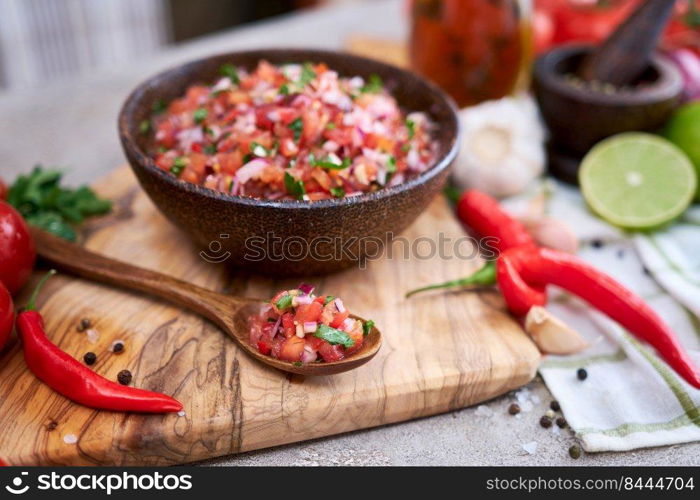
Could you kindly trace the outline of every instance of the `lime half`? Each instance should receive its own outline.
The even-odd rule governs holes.
[[[644,133],[624,133],[603,140],[590,150],[583,160],[579,172],[579,180],[584,197],[593,211],[610,223],[627,229],[651,229],[662,225],[676,218],[686,210],[694,196],[697,183],[696,173],[690,160],[678,147],[661,137]]]

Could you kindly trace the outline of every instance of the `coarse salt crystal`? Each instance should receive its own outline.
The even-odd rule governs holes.
[[[477,416],[490,417],[493,415],[493,412],[488,406],[484,405],[479,405],[476,409],[475,413]]]
[[[186,416],[186,412],[184,410],[180,410],[177,414],[179,417],[183,417]]]
[[[89,342],[93,344],[97,343],[99,341],[100,335],[98,331],[94,329],[90,329],[86,330],[86,335]]]
[[[78,439],[76,435],[72,434],[66,434],[63,439],[66,444],[73,444],[77,443]]]
[[[534,441],[532,442],[526,443],[521,445],[523,450],[529,454],[530,455],[536,454],[538,443]]]

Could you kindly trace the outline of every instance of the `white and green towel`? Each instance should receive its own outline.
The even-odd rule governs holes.
[[[550,310],[580,332],[592,345],[584,351],[571,356],[547,356],[539,370],[553,395],[559,402],[566,418],[581,440],[586,451],[619,451],[700,440],[700,391],[685,382],[647,345],[637,340],[615,323],[577,299],[560,290],[550,292]],[[628,235],[601,221],[589,213],[578,190],[554,181],[547,181],[550,194],[547,203],[547,212],[557,218],[568,222],[582,241],[580,256],[611,275],[644,298],[671,326],[696,364],[700,367],[700,207],[693,207],[680,222],[666,230],[647,235]],[[526,196],[506,202],[517,213]],[[581,382],[576,375],[578,367],[587,369],[588,378]]]

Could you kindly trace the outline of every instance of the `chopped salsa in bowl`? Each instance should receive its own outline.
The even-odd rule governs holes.
[[[181,180],[233,195],[260,199],[299,200],[311,201],[354,196],[399,184],[425,171],[435,163],[438,155],[437,143],[431,136],[434,126],[428,116],[422,112],[405,113],[376,74],[366,80],[361,77],[343,77],[322,63],[273,65],[263,60],[251,71],[225,63],[220,69],[221,77],[211,84],[191,84],[183,96],[168,103],[157,102],[150,119],[141,124],[140,131],[150,136],[150,154],[157,166]]]
[[[260,313],[249,318],[250,334],[250,343],[261,353],[284,361],[301,364],[316,362],[332,362],[339,361],[359,351],[363,344],[365,338],[372,330],[374,322],[370,320],[364,321],[353,318],[341,299],[328,295],[315,296],[312,286],[303,284],[297,289],[281,291],[274,296],[271,301],[262,308]]]

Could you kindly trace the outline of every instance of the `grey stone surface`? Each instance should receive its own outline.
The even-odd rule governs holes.
[[[373,0],[367,2],[305,12],[214,35],[168,49],[152,59],[135,61],[128,67],[114,68],[67,81],[47,82],[44,87],[0,95],[0,175],[9,180],[38,162],[68,167],[68,181],[90,182],[124,162],[116,132],[116,119],[121,102],[138,82],[149,75],[184,61],[216,52],[266,46],[296,46],[340,48],[348,35],[360,33],[398,39],[407,33],[401,0]],[[586,454],[578,460],[570,460],[567,449],[576,441],[570,432],[540,428],[538,421],[552,399],[542,381],[536,380],[527,386],[533,408],[514,417],[507,413],[508,405],[515,400],[513,394],[503,396],[483,405],[439,416],[302,443],[202,462],[207,465],[590,465],[699,465],[699,443],[619,453]],[[528,455],[522,445],[537,442],[536,452]]]

